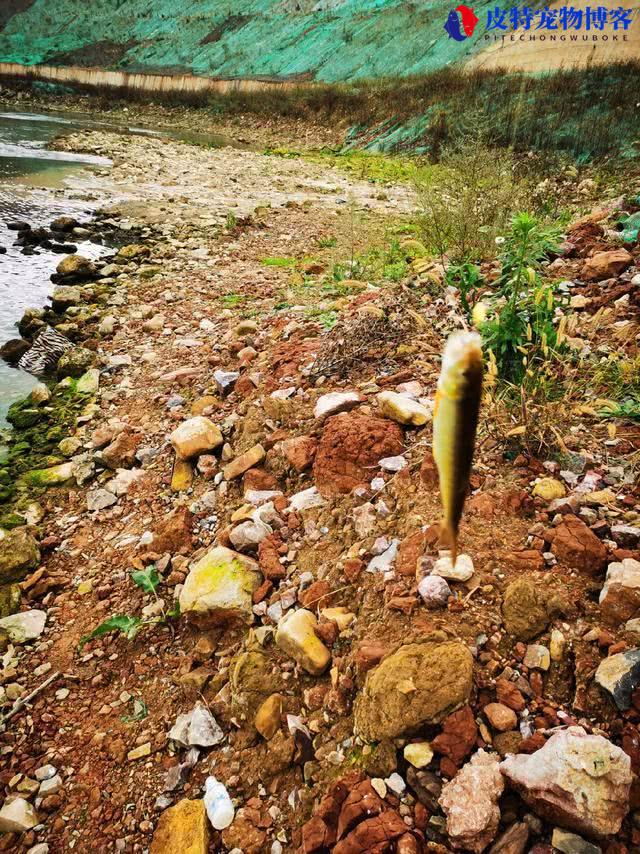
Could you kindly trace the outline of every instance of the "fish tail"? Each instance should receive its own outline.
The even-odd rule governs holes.
[[[449,522],[444,521],[441,523],[440,538],[441,544],[445,544],[449,547],[451,554],[452,565],[455,565],[457,559],[458,551],[457,532]]]

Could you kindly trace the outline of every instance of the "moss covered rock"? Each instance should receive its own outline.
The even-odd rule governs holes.
[[[525,576],[517,579],[508,585],[504,595],[502,611],[505,628],[509,634],[522,641],[528,641],[533,639],[543,632],[547,627],[549,622],[546,600],[539,586],[533,578]]]
[[[91,366],[95,355],[92,351],[82,347],[73,347],[65,352],[58,361],[57,366],[57,373],[59,377],[69,377],[78,378],[85,374]]]
[[[37,542],[24,526],[10,531],[0,531],[0,584],[9,584],[23,580],[29,572],[37,566],[40,560],[40,554]]]
[[[181,612],[209,618],[215,621],[231,618],[239,618],[248,623],[253,622],[252,595],[260,584],[262,577],[256,561],[224,547],[214,547],[192,566],[180,594],[180,604]]]
[[[364,688],[355,704],[355,731],[366,740],[375,741],[413,734],[426,724],[437,724],[453,711],[468,702],[472,690],[473,660],[469,648],[461,642],[448,642],[442,643],[426,642],[401,646],[397,651],[383,659],[379,666],[367,674]]]

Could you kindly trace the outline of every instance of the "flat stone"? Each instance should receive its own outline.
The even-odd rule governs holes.
[[[304,669],[312,675],[320,675],[325,671],[331,661],[331,654],[327,648],[314,631],[317,624],[317,619],[311,611],[304,609],[298,609],[287,614],[279,621],[275,638],[276,645],[292,658]]]
[[[510,583],[506,588],[503,600],[502,613],[507,632],[518,640],[526,641],[534,638],[546,630],[549,620],[545,598],[539,584],[531,577],[523,576]]]
[[[266,456],[266,452],[262,445],[257,444],[245,453],[237,457],[223,469],[224,479],[229,481],[239,477],[247,471],[262,462]]]
[[[192,800],[184,799],[163,812],[158,822],[150,848],[150,854],[196,854],[207,854],[209,847],[209,825],[203,800]]]
[[[531,669],[537,669],[545,671],[549,669],[550,665],[550,655],[548,647],[538,644],[531,644],[527,646],[523,663]]]
[[[438,576],[446,579],[464,582],[468,581],[472,576],[474,572],[473,562],[470,556],[465,554],[459,554],[454,565],[450,555],[446,555],[439,557],[435,564],[431,573],[432,576]]]
[[[555,850],[562,852],[562,854],[601,854],[602,849],[598,846],[589,842],[582,837],[560,828],[554,828],[552,836],[552,845]]]
[[[10,802],[5,802],[0,811],[0,833],[23,833],[34,827],[40,822],[34,808],[29,802],[21,798],[17,798]]]
[[[364,399],[360,394],[354,391],[348,392],[333,392],[323,395],[318,399],[314,408],[314,417],[317,419],[323,419],[339,413],[351,410],[362,403]]]
[[[87,509],[91,512],[99,511],[107,508],[117,503],[117,497],[111,492],[103,488],[100,488],[87,493]]]
[[[384,658],[376,668],[368,672],[364,687],[355,702],[355,732],[367,740],[376,741],[412,734],[426,724],[438,724],[456,709],[467,703],[472,688],[473,660],[468,646],[458,642],[404,644],[394,653]]]
[[[427,423],[431,420],[431,413],[429,409],[410,397],[396,392],[388,391],[383,391],[377,395],[377,401],[383,415],[401,424],[409,426],[421,426]]]
[[[280,694],[274,693],[269,696],[260,706],[257,711],[254,722],[257,732],[267,740],[271,739],[280,728],[283,705],[283,699]]]
[[[13,643],[20,644],[37,639],[44,631],[47,615],[45,611],[34,609],[21,612],[0,619],[0,628],[7,632],[9,638]]]

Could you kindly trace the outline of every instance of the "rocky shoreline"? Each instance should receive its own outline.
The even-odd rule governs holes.
[[[114,161],[112,173],[91,180],[118,200],[87,228],[110,233],[115,254],[96,263],[62,259],[51,308],[27,312],[19,330],[28,340],[46,323],[72,341],[54,380],[11,411],[16,429],[8,463],[0,462],[3,667],[1,685],[4,715],[0,851],[112,851],[349,854],[466,850],[496,854],[630,852],[640,846],[640,656],[639,645],[640,511],[635,466],[640,434],[630,421],[590,422],[583,411],[561,425],[563,461],[531,455],[509,425],[500,436],[485,416],[463,531],[465,561],[449,572],[438,559],[439,501],[430,444],[433,396],[443,338],[462,321],[455,300],[429,292],[439,265],[412,267],[411,279],[391,287],[332,275],[337,261],[354,254],[353,220],[361,217],[367,241],[413,209],[409,189],[354,181],[317,165],[231,149],[208,151],[171,141],[91,133],[69,137],[68,148],[104,154]],[[572,282],[573,336],[596,349],[630,323],[619,347],[631,351],[637,333],[638,249],[615,247],[604,215],[568,229],[565,251],[552,272]],[[620,301],[601,327],[590,321],[611,293]]]

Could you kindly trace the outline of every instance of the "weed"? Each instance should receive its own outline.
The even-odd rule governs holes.
[[[452,265],[447,269],[445,279],[447,285],[456,287],[458,289],[462,306],[468,321],[472,321],[472,310],[477,301],[484,282],[479,266],[466,262],[458,265]]]
[[[121,634],[128,640],[134,640],[142,629],[148,626],[168,623],[170,619],[180,617],[180,605],[176,602],[175,607],[168,611],[163,608],[159,615],[146,618],[128,615],[114,615],[105,620],[89,633],[81,638],[78,645],[80,650],[92,639],[103,636],[115,631]],[[135,584],[147,593],[151,593],[158,603],[157,587],[162,582],[154,564],[141,571],[135,571],[131,573],[131,577]]]
[[[225,225],[226,229],[230,231],[236,228],[238,222],[236,214],[232,211],[228,211],[225,221]]]
[[[508,382],[530,386],[543,382],[550,358],[562,345],[562,329],[554,323],[558,298],[553,284],[543,284],[539,274],[540,263],[552,249],[557,231],[542,227],[536,219],[523,212],[514,217],[501,257],[502,272],[497,284],[497,291],[490,304],[490,316],[480,327],[486,348],[490,353],[490,374]]]
[[[220,300],[225,308],[232,308],[237,306],[243,303],[247,298],[245,295],[240,294],[233,292],[221,296]]]
[[[334,248],[337,244],[337,237],[333,236],[319,237],[317,241],[317,246],[320,248]]]
[[[283,267],[295,267],[297,264],[297,260],[294,258],[273,256],[275,257],[266,257],[261,259],[261,263],[266,266]]]

